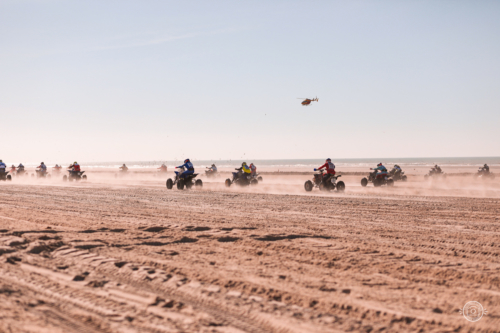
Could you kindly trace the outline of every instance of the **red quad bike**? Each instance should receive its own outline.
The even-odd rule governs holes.
[[[64,175],[63,177],[63,181],[67,181],[70,182],[74,180],[74,181],[78,181],[82,180],[85,181],[87,180],[87,176],[82,174],[86,171],[74,171],[68,170],[69,174],[70,175]]]
[[[388,174],[386,175],[377,174],[376,170],[375,172],[370,173],[368,178],[364,177],[361,181],[361,186],[366,187],[370,181],[371,182],[373,183],[374,187],[376,187],[384,185],[390,186],[394,186],[394,181]]]
[[[343,192],[345,189],[345,185],[343,181],[338,181],[336,180],[342,176],[340,175],[331,176],[326,183],[323,182],[324,172],[323,170],[320,170],[320,173],[315,173],[312,180],[313,181],[309,180],[305,182],[304,187],[306,191],[311,191],[315,187],[319,188],[320,191],[331,191],[336,189],[339,192]]]
[[[3,168],[0,172],[0,180],[3,181],[11,181],[12,179],[11,175],[7,174],[10,172],[8,171],[4,171]]]

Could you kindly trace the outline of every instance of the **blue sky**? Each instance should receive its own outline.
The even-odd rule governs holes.
[[[97,161],[191,159],[234,159],[325,158],[472,156],[499,156],[500,133],[500,1],[253,1],[54,1],[0,0],[0,106],[3,142],[0,159],[7,161]],[[298,98],[319,96],[319,102],[309,107],[302,107]]]

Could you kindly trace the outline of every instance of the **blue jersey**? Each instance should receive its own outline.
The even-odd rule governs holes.
[[[184,167],[189,171],[194,171],[194,167],[192,163],[191,162],[187,162],[182,165],[176,168],[180,168]]]
[[[377,166],[379,167],[372,169],[374,170],[378,170],[384,172],[385,172],[388,170],[384,167],[386,166],[380,165],[382,166]]]
[[[2,162],[0,162],[0,169],[5,169],[6,168],[6,164]]]

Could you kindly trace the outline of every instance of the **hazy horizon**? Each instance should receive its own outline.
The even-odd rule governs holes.
[[[440,1],[355,1],[280,1],[249,3],[233,2],[114,1],[5,0],[0,3],[0,96],[3,140],[0,158],[7,161],[156,161],[190,158],[196,160],[351,158],[409,158],[423,156],[498,156],[500,137],[500,19],[500,2]],[[307,107],[302,106],[300,98],[316,98],[320,100]]]

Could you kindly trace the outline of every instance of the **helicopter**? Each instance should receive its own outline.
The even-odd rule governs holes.
[[[300,103],[305,106],[306,106],[310,105],[312,101],[318,101],[318,98],[317,97],[312,99],[306,98],[299,98],[297,99],[305,99],[304,100]]]

